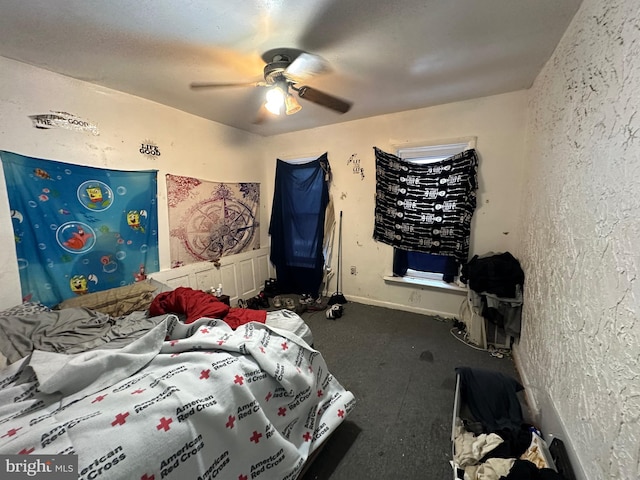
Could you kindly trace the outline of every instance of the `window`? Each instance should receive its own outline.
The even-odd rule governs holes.
[[[403,283],[410,283],[434,286],[457,290],[463,288],[457,282],[459,270],[459,263],[452,257],[410,251],[394,248],[393,272],[395,276],[387,279],[395,278]],[[455,155],[471,148],[475,148],[476,138],[467,138],[448,141],[442,141],[427,145],[397,146],[397,156],[412,163],[423,164],[435,163]]]
[[[434,145],[397,148],[397,156],[405,160],[420,164],[432,163],[443,160],[471,148],[475,148],[475,138],[450,143],[434,144]]]

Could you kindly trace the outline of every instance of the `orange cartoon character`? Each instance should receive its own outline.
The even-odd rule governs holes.
[[[82,275],[74,275],[70,281],[70,285],[71,291],[78,295],[82,295],[87,293],[88,289],[88,282],[86,278]]]
[[[103,196],[102,189],[98,186],[94,186],[86,188],[87,195],[88,193],[89,198],[92,203],[99,203],[103,201]]]

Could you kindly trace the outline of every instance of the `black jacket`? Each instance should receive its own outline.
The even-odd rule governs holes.
[[[524,273],[518,260],[509,252],[480,257],[476,254],[462,269],[462,280],[467,283],[471,289],[478,293],[490,293],[499,297],[510,298],[516,298],[516,285],[524,285]]]

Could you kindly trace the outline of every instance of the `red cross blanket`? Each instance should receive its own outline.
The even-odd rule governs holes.
[[[322,356],[294,335],[274,331],[260,323],[248,323],[235,330],[221,320],[202,319],[186,326],[173,315],[169,315],[159,325],[138,340],[119,350],[96,350],[73,355],[34,351],[33,355],[0,371],[0,454],[78,454],[78,479],[119,480],[157,479],[295,479],[308,457],[335,429],[354,406],[355,399],[329,372]]]

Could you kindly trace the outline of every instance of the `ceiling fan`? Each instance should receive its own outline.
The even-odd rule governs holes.
[[[194,82],[190,84],[191,89],[197,90],[202,89],[242,86],[255,86],[267,88],[266,101],[263,107],[273,114],[278,115],[284,110],[285,114],[291,115],[301,110],[301,106],[290,90],[297,93],[298,97],[325,107],[341,114],[348,112],[352,106],[352,102],[342,99],[305,85],[300,85],[313,76],[325,73],[330,70],[328,64],[322,57],[296,49],[288,48],[277,48],[265,52],[262,57],[266,64],[263,71],[264,81],[237,83],[224,83]]]

